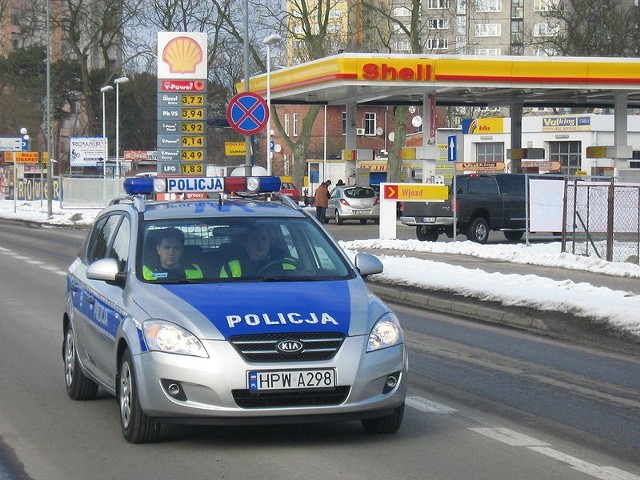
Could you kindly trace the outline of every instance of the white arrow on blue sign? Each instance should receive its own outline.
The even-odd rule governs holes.
[[[448,162],[449,161],[454,161],[454,163],[457,159],[457,138],[454,134],[453,136],[448,136],[447,149]]]

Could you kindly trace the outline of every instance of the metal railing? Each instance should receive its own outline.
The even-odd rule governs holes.
[[[612,262],[630,262],[639,265],[640,251],[640,185],[617,183],[615,179],[608,179],[587,181],[581,180],[565,180],[562,251],[578,255],[593,256]]]

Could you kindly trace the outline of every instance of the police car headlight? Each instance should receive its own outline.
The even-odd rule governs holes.
[[[208,357],[206,350],[200,340],[189,331],[171,323],[157,320],[144,322],[143,329],[146,342],[150,350],[176,354],[189,355],[201,357]]]
[[[370,333],[369,336],[367,348],[367,352],[375,351],[397,345],[403,343],[403,331],[396,316],[391,311],[380,318],[376,323]]]

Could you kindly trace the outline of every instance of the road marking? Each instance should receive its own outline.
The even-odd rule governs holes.
[[[37,266],[45,270],[50,271],[60,276],[66,276],[66,271],[61,271],[58,267],[47,265],[40,261],[31,259],[30,257],[21,255],[14,252],[5,248],[0,247],[0,253],[10,256],[15,259],[19,260],[23,260],[27,263]]]
[[[470,430],[485,436],[489,437],[506,444],[512,446],[534,447],[535,446],[548,446],[549,444],[506,428],[471,428]]]
[[[640,480],[640,476],[627,472],[611,466],[599,466],[571,456],[550,448],[550,444],[506,428],[471,428],[470,430],[485,436],[496,440],[511,446],[522,447],[554,459],[568,465],[572,468],[595,478],[602,480]]]
[[[422,397],[414,396],[407,396],[406,399],[406,404],[420,411],[428,413],[447,414],[452,413],[457,411],[457,410],[442,404],[426,399]]]

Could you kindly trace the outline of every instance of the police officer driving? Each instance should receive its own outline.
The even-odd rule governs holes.
[[[295,270],[296,266],[293,260],[275,255],[272,250],[271,239],[267,228],[263,226],[254,226],[245,238],[243,244],[246,255],[241,255],[238,259],[233,259],[222,266],[220,273],[220,278],[233,278],[255,276],[260,274],[267,270]]]

